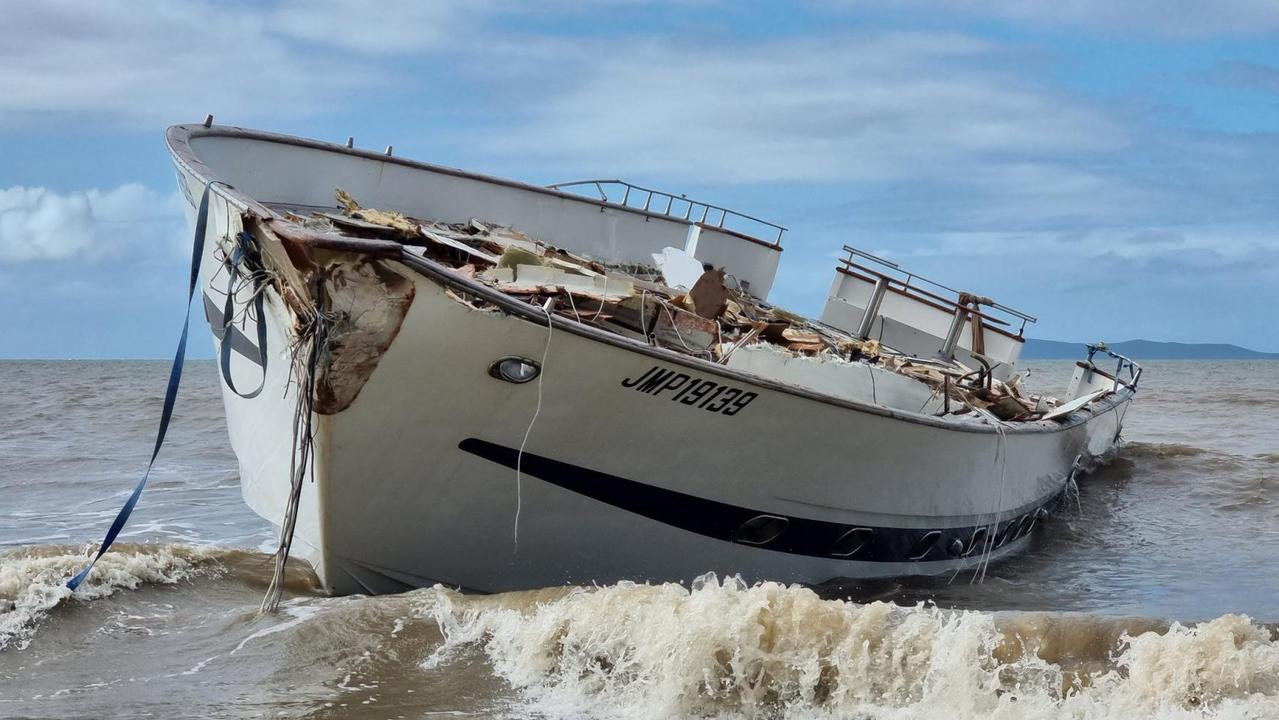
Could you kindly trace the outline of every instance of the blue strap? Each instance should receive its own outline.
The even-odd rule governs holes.
[[[96,563],[111,546],[133,511],[146,484],[153,465],[163,444],[171,418],[182,374],[189,329],[189,310],[197,283],[203,252],[208,219],[210,188],[214,180],[205,186],[199,207],[194,235],[188,298],[182,331],[171,370],[154,448],[145,472],[111,525],[96,555],[82,571],[66,583],[67,587],[73,591],[85,580]]]
[[[257,316],[257,338],[258,364],[262,369],[262,378],[256,389],[246,393],[240,392],[235,386],[230,369],[230,356],[232,347],[230,332],[233,322],[233,308],[235,297],[235,283],[238,277],[238,268],[246,258],[253,257],[260,267],[260,259],[253,236],[242,230],[237,236],[237,243],[231,255],[227,289],[223,311],[223,338],[219,351],[220,368],[225,384],[240,397],[250,399],[260,394],[265,385],[268,355],[267,351],[266,320],[264,313],[264,296],[263,287],[254,287],[253,305]]]

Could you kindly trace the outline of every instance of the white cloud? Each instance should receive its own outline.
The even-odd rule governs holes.
[[[904,0],[894,6],[919,8],[931,11],[952,11],[964,14],[999,18],[1023,24],[1042,27],[1067,26],[1095,29],[1105,32],[1135,31],[1139,33],[1183,37],[1204,37],[1218,35],[1260,35],[1279,31],[1279,3],[1269,0]],[[870,5],[862,0],[835,0],[832,5],[843,7],[865,8]]]
[[[374,55],[440,50],[466,44],[474,29],[495,9],[489,0],[471,0],[467,2],[436,0],[421,2],[414,0],[395,0],[373,3],[362,0],[282,0],[266,13],[267,23],[279,34],[313,43],[319,47],[337,47]]]
[[[175,251],[184,223],[177,193],[161,195],[138,184],[126,184],[110,190],[93,189],[62,194],[42,187],[16,186],[0,190],[0,264],[11,265],[35,261],[92,260],[119,255],[128,250],[167,255]]]
[[[1243,269],[1259,272],[1272,272],[1275,268],[1273,260],[1279,251],[1279,234],[1263,228],[1220,226],[1209,227],[1139,226],[1072,232],[954,232],[912,238],[908,248],[883,251],[897,259],[933,262],[939,258],[949,262],[960,257],[988,263],[994,259],[1012,257],[1033,258],[1043,264],[1061,267],[1066,262],[1085,264],[1119,259],[1139,267],[1155,265],[1176,265],[1204,271],[1220,270],[1232,272]]]
[[[882,33],[752,44],[643,42],[585,45],[543,70],[526,71],[545,80],[508,107],[516,118],[477,141],[497,156],[530,159],[565,173],[609,172],[727,182],[927,179],[983,173],[980,182],[990,182],[990,174],[1004,167],[1011,183],[1020,183],[1028,162],[1118,149],[1126,143],[1125,131],[1101,111],[1062,94],[1026,83],[1009,70],[1019,58],[1005,48],[956,34]]]
[[[395,65],[400,58],[464,59],[490,51],[511,35],[493,30],[492,21],[503,14],[519,17],[536,13],[583,14],[595,11],[563,0],[537,5],[518,3],[504,6],[490,0],[388,0],[374,4],[352,0],[278,0],[259,2],[204,0],[101,0],[94,2],[48,0],[30,3],[6,3],[1,11],[5,31],[0,49],[0,128],[39,125],[51,119],[117,126],[152,125],[201,120],[207,112],[242,122],[272,122],[280,119],[348,111],[357,103],[387,110],[398,97],[388,92],[412,85],[424,92],[434,73],[409,72]]]
[[[435,50],[458,31],[456,24],[465,20],[464,3],[385,3],[368,10],[339,0],[311,3],[289,0],[272,5],[202,0],[182,2],[108,0],[86,3],[52,0],[48,2],[7,4],[4,11],[5,37],[0,46],[0,64],[9,69],[0,74],[0,127],[71,119],[109,125],[156,124],[199,120],[208,112],[244,118],[276,119],[327,110],[338,98],[350,102],[355,93],[376,91],[394,79],[394,71],[380,70],[370,57],[374,53]]]

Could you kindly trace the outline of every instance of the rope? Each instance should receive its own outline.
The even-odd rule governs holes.
[[[315,383],[321,350],[327,346],[330,318],[317,308],[313,308],[291,349],[293,358],[291,376],[296,375],[297,402],[294,413],[292,435],[292,453],[290,470],[291,488],[280,530],[279,543],[274,554],[274,570],[259,612],[273,612],[278,608],[284,584],[287,563],[296,526],[302,488],[308,469],[314,479],[314,435],[312,427]],[[314,295],[318,298],[319,282]],[[305,361],[300,359],[305,351]]]
[[[594,323],[599,317],[605,306],[604,300],[601,300],[599,306],[594,315],[590,318],[589,322]],[[605,272],[604,277],[604,283],[600,293],[602,298],[607,298],[608,275]]]
[[[572,292],[565,288],[565,293],[567,296],[571,309],[574,314],[576,320],[579,324],[582,321],[581,316],[576,307],[573,299]]]
[[[645,337],[645,342],[649,344],[653,344],[653,339],[651,336],[651,328],[648,327],[646,316],[646,301],[647,291],[642,289],[641,294],[640,305],[639,322],[642,333]],[[654,325],[657,323],[654,320]]]
[[[702,353],[688,346],[682,337],[682,335],[679,331],[673,315],[670,308],[664,304],[659,305],[664,311],[670,323],[672,329],[675,333],[680,343],[691,355],[700,356]]]
[[[941,392],[941,388],[934,388],[930,395],[921,406],[917,413],[922,414],[924,410],[930,402],[934,399],[939,397]]]
[[[553,325],[548,303],[541,308],[547,319],[547,335],[537,382],[537,400],[534,412],[528,424],[517,454],[516,463],[516,475],[517,497],[514,526],[514,539],[515,551],[518,552],[518,536],[519,522],[522,506],[522,458],[532,430],[540,414],[543,395],[543,380],[545,376],[546,366],[553,329]]]
[[[984,542],[983,552],[978,564],[979,570],[975,572],[971,583],[983,584],[989,563],[994,550],[999,522],[999,511],[1002,504],[1006,482],[1007,456],[1007,444],[1005,430],[1003,422],[996,420],[995,427],[998,437],[996,459],[1000,464],[1001,469],[999,489],[997,500],[993,513],[991,525]]]

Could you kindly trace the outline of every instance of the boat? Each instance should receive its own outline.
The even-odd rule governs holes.
[[[1025,545],[1081,475],[1117,443],[1141,367],[1099,345],[1090,346],[1060,398],[1029,393],[1019,361],[1025,327],[1036,318],[987,298],[925,280],[885,258],[846,245],[820,318],[806,318],[769,303],[786,227],[720,206],[616,180],[591,180],[544,187],[411,160],[376,151],[212,123],[169,127],[167,141],[199,250],[199,293],[218,353],[228,431],[248,507],[281,527],[281,550],[309,560],[327,593],[391,593],[438,583],[480,592],[620,581],[688,581],[707,572],[797,583],[974,570]]]

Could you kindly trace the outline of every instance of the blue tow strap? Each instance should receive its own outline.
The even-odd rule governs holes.
[[[262,286],[256,287],[251,301],[257,317],[257,350],[258,356],[255,361],[262,369],[262,379],[255,389],[246,393],[240,391],[234,383],[230,367],[232,344],[230,334],[234,319],[235,283],[240,265],[248,259],[254,265],[261,267],[260,253],[253,238],[248,232],[242,231],[237,235],[236,242],[229,261],[228,281],[223,312],[223,339],[219,352],[219,363],[223,379],[229,389],[241,398],[251,399],[259,395],[265,387],[268,358],[266,328],[266,321],[264,311],[264,295]]]
[[[67,587],[73,591],[85,580],[97,561],[107,552],[131,515],[147,482],[149,474],[163,444],[170,421],[180,383],[188,338],[190,306],[198,280],[207,228],[211,181],[204,189],[199,207],[194,235],[188,298],[182,331],[171,370],[154,448],[145,472],[111,525],[96,555],[82,571],[66,583]]]

